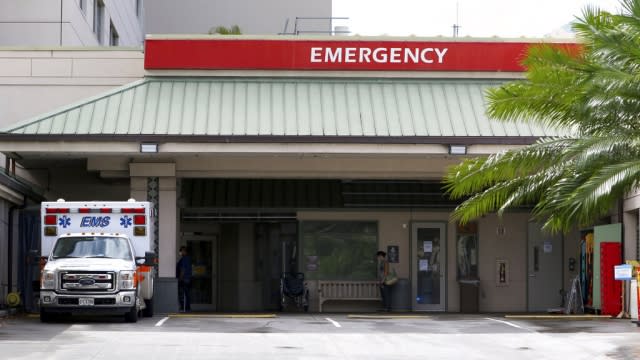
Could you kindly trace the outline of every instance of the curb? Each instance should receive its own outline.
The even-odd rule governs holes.
[[[612,319],[612,317],[608,315],[505,315],[504,317],[508,319],[521,320],[571,320],[578,321],[593,320],[597,320]]]

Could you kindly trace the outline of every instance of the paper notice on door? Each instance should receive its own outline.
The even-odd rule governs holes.
[[[429,266],[428,259],[420,259],[419,262],[419,271],[427,271],[429,270]]]
[[[431,241],[424,241],[423,245],[423,249],[425,253],[434,251],[433,250],[433,242]]]
[[[553,249],[553,246],[551,241],[545,241],[543,247],[544,254],[545,253],[551,253]]]

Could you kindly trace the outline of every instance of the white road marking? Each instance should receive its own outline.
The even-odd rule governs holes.
[[[507,321],[490,318],[485,318],[485,319],[501,323],[505,324],[512,327],[524,330],[529,330],[518,325]]]
[[[341,326],[338,322],[333,320],[329,318],[325,318],[326,320],[330,322],[336,327],[340,328]]]
[[[166,322],[169,318],[170,317],[165,317],[159,321],[154,325],[157,327],[159,327],[163,325],[165,321]]]

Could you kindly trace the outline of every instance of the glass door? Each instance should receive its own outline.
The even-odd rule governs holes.
[[[411,240],[412,246],[412,307],[414,311],[445,311],[446,277],[446,244],[445,223],[413,223]]]

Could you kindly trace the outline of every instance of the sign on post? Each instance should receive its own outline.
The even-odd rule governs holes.
[[[614,267],[614,279],[617,280],[631,280],[633,276],[633,266],[628,264],[624,264],[622,265],[618,265]]]

